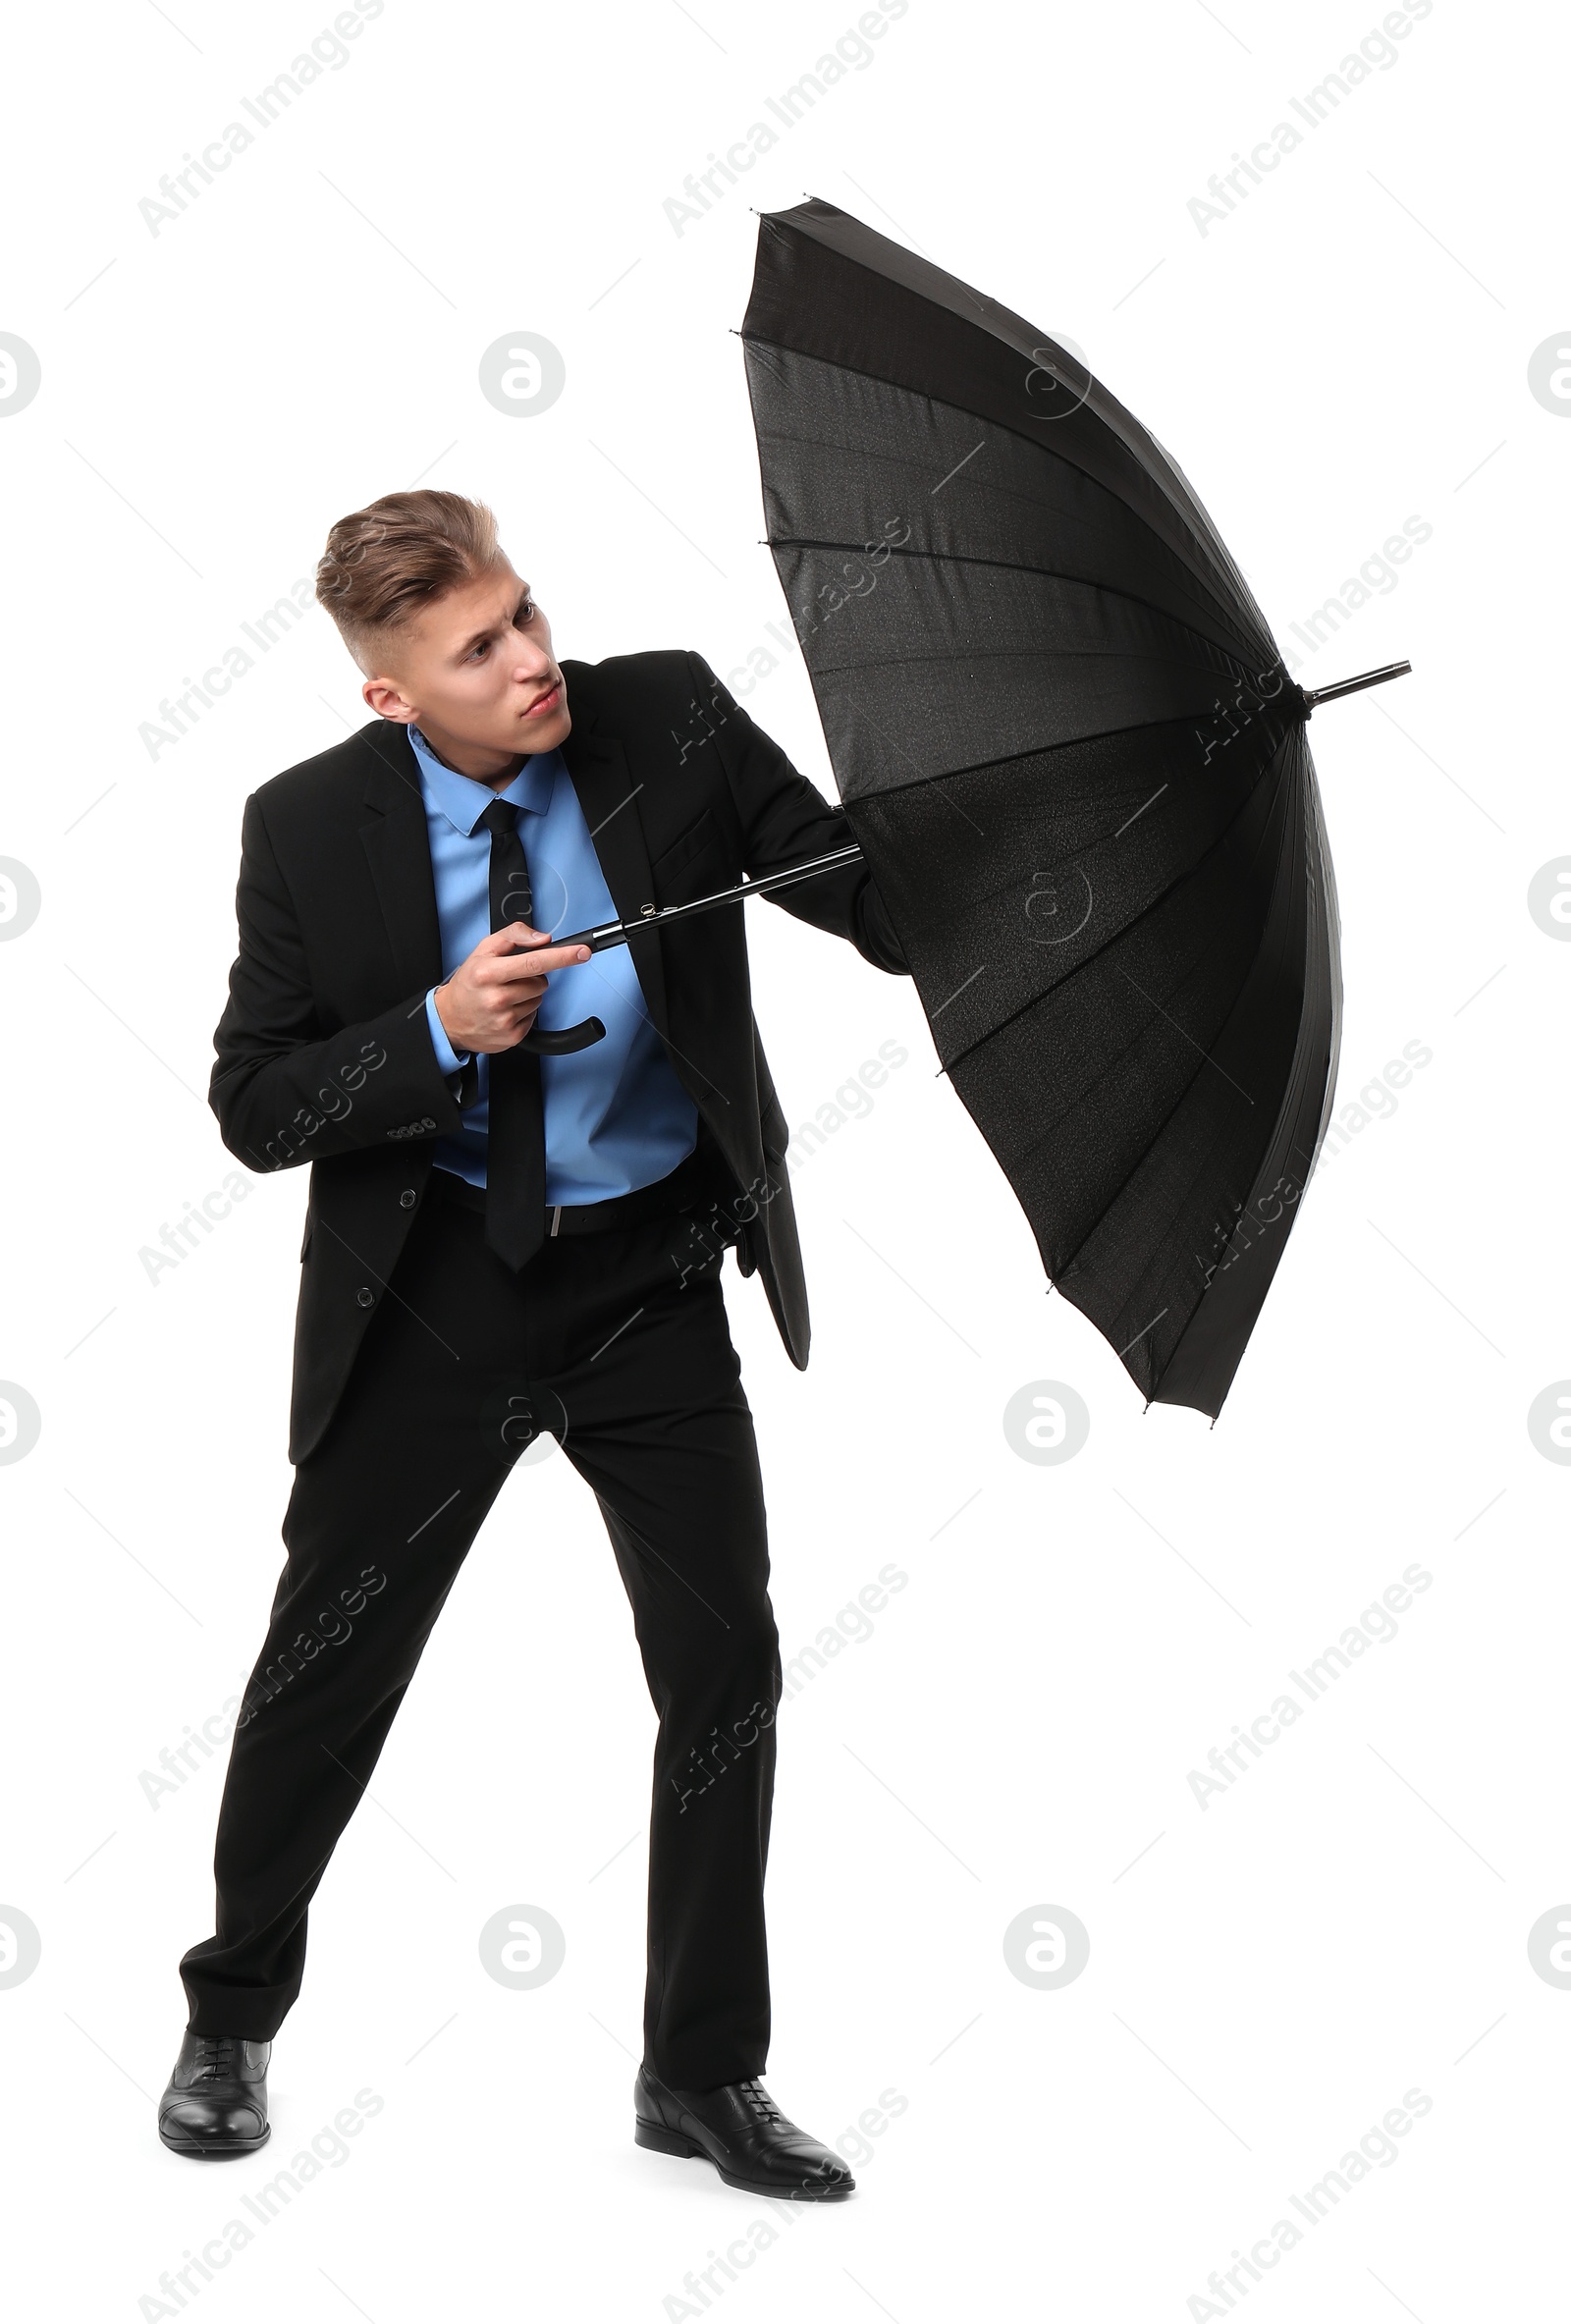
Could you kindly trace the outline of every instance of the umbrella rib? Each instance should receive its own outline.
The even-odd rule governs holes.
[[[1172,458],[1146,427],[1088,370],[1085,403],[1095,419],[1133,463],[1143,480],[1156,487],[1174,519],[1209,559],[1230,576],[1238,594],[1252,606],[1254,601],[1213,520]],[[980,302],[970,286],[922,260],[945,283],[959,289],[977,313],[965,316],[947,298],[892,276],[885,265],[877,265],[844,244],[825,244],[806,235],[802,239],[887,291],[895,287],[902,295],[952,316],[970,331],[984,331],[991,342],[1019,355],[1025,351],[994,325],[994,315],[1006,317],[1028,339],[1052,336],[995,301]],[[739,336],[745,345],[770,346],[775,351],[856,377],[885,378],[865,363],[854,367],[744,329]],[[949,409],[960,408],[903,381],[885,380],[885,384]],[[1002,419],[990,423],[1034,445],[1038,441]],[[1203,528],[1204,542],[1196,538],[1196,526]]]
[[[887,784],[867,797],[885,799],[968,775],[984,774],[1009,767],[1018,761],[1131,734],[1147,732],[1161,727],[1185,725],[1197,714],[1185,713],[1173,718],[1141,721],[1124,727],[1111,728],[1036,744],[987,760],[948,769],[936,774],[920,773],[910,782]],[[857,806],[865,806],[866,797],[850,803]],[[1274,757],[1262,770],[1263,776]]]
[[[1148,538],[1173,566],[1181,582],[1191,585],[1216,617],[1227,622],[1244,610],[1255,617],[1260,635],[1274,643],[1260,609],[1235,571],[1228,589],[1219,590],[1210,567],[1204,569],[1189,562],[1124,498],[1086,470],[1064,463],[1091,493],[1104,495],[1129,521],[1141,526]],[[828,444],[820,437],[792,434],[778,426],[754,429],[761,444],[786,447],[819,457],[828,449],[865,464],[870,457],[865,447],[838,442]],[[1061,516],[1062,512],[1004,482],[990,481],[985,488],[1012,506],[1019,506],[1037,515]],[[1018,438],[1003,423],[965,411],[962,407],[925,396],[921,399],[933,407],[987,427],[995,427],[1011,440],[1031,445],[1032,450],[1047,457],[1048,448],[1030,439]],[[802,543],[865,553],[870,543]],[[911,465],[911,455],[888,455],[893,465]],[[1089,515],[1074,519],[1088,530],[1095,529]],[[845,370],[846,378],[863,375]],[[965,459],[974,458],[977,447]]]
[[[1017,761],[1151,729],[1185,724],[1208,714],[1199,710],[1140,721],[1123,727],[1101,729],[1027,745],[1016,751],[1002,753],[991,759],[931,771],[918,769],[911,782],[884,784],[859,800],[841,800],[846,806],[863,803],[864,798],[892,796],[912,788],[933,785],[961,776],[1005,767]],[[949,656],[914,653],[908,657],[889,658],[881,667],[893,671],[908,668],[931,668],[938,660],[961,660],[959,653]],[[1040,660],[1040,649],[1024,648],[1007,653],[992,652],[989,660]],[[856,676],[862,674],[844,667],[809,675],[816,696],[819,676]],[[1063,658],[1090,660],[1104,658],[1090,651],[1068,654]],[[903,749],[892,742],[892,747],[914,768],[916,764]],[[881,733],[885,731],[865,709],[859,713]],[[1272,697],[1262,707],[1269,710],[1276,697]]]
[[[1170,784],[1165,784],[1146,799],[1142,806],[1115,831],[1097,833],[1080,845],[1057,857],[1046,868],[1055,873],[1080,867],[1084,858],[1109,845],[1145,813],[1165,791],[1170,788]],[[943,783],[953,779],[947,777],[925,780],[919,784],[897,785],[878,796],[902,795],[913,789],[931,790],[978,830],[982,829],[958,802],[948,799],[941,787]],[[979,907],[993,901],[1018,884],[1017,874],[1009,873],[1002,875],[988,887],[968,892],[966,899],[968,905]],[[1212,847],[1231,830],[1261,783],[1268,778],[1273,761],[1268,760],[1213,841]],[[1204,855],[1179,869],[1162,892],[1163,896],[1171,893],[1205,859]],[[1163,898],[1158,896],[1144,910],[1152,909]],[[1125,925],[1136,926],[1143,913]],[[1087,956],[1088,961],[1100,955],[1094,953]],[[1059,989],[1050,986],[1045,992]],[[1213,850],[1209,846],[1206,851],[1208,855]]]
[[[1189,506],[1200,512],[1200,503],[1167,455],[1145,430],[1140,430],[1163,464],[1165,475],[1158,477],[1104,411],[1093,414],[1153,488],[1192,548],[1201,568],[1222,585],[1222,598],[1238,597],[1258,615],[1259,611],[1230,555],[1207,518],[1205,533],[1198,531],[1189,514]],[[1049,451],[1040,440],[993,414],[977,413],[864,365],[853,366],[743,331],[739,334],[745,347],[767,346],[782,354],[795,356],[850,379],[870,379],[939,409],[953,412],[995,429],[1041,453]],[[1161,541],[1163,534],[1139,505],[1056,449],[1050,455],[1097,489],[1105,491]],[[1167,474],[1183,484],[1185,500],[1181,502],[1166,489]],[[1132,414],[1121,414],[1139,428]]]
[[[1139,725],[1164,725],[1206,716],[1206,711],[1190,711],[1138,723],[1133,727],[1095,730],[1091,732],[1065,737],[1059,742],[1033,745],[976,765],[1005,764],[1010,758],[1029,756],[1034,749],[1056,749],[1067,742],[1086,742],[1105,734],[1139,730]],[[943,653],[914,652],[908,656],[887,656],[879,666],[892,672],[909,668],[935,668],[946,663],[971,662],[977,651],[973,648]],[[865,667],[847,664],[826,666],[808,673],[816,694],[819,677],[865,678]],[[1000,663],[1010,660],[1041,661],[1042,648],[1029,646],[1016,649],[988,649],[985,659]],[[1119,649],[1058,649],[1062,660],[1116,660]],[[1267,707],[1277,698],[1273,695],[1262,707]],[[948,769],[947,773],[964,772],[970,769]],[[1209,650],[1219,653],[1221,649],[1212,646]]]
[[[1149,1156],[1155,1144],[1155,1136],[1110,1196],[1098,1219],[1089,1229],[1059,1267],[1054,1278],[1056,1285],[1061,1289],[1063,1284],[1065,1274],[1072,1266],[1110,1211],[1127,1187],[1130,1181]],[[1199,1080],[1199,1067],[1197,1066],[1185,1082],[1182,1088],[1165,1113],[1158,1127],[1157,1135],[1165,1130],[1180,1108]],[[1273,894],[1281,877],[1281,850],[1285,843],[1286,824],[1284,819],[1282,836],[1278,838],[1278,854],[1273,880]],[[1186,1191],[1186,1197],[1204,1173],[1204,1165],[1192,1173]],[[1236,1010],[1238,1002],[1236,998],[1232,1008],[1228,1013],[1228,1018],[1219,1030],[1219,1040],[1227,1023]],[[1051,1133],[1045,1131],[1042,1136],[1032,1142],[1032,1147],[1026,1151],[1033,1152],[1043,1142],[1043,1138]],[[1259,945],[1248,965],[1252,971],[1260,956]],[[1181,1341],[1188,1326],[1188,1320],[1178,1334],[1178,1340],[1173,1343],[1175,1348]],[[1135,1045],[1131,1041],[1119,1054],[1120,1058]],[[1112,1060],[1103,1074],[1098,1076],[1099,1081],[1105,1078],[1107,1070],[1111,1069],[1111,1063],[1118,1060]],[[1281,771],[1284,780],[1288,771],[1284,765]],[[1199,1301],[1193,1313],[1198,1311]],[[1200,1296],[1204,1296],[1205,1285]],[[1269,906],[1267,916],[1269,920]]]
[[[953,770],[948,774],[937,777],[921,777],[910,783],[889,785],[873,796],[879,799],[900,796],[915,790],[932,791],[975,826],[974,821],[956,801],[949,800],[941,787],[944,783],[953,781],[956,776],[986,773],[1011,765],[1018,758],[1045,755],[1045,751],[1072,747],[1069,742],[1046,746],[1042,749],[1007,755],[1002,759],[980,763],[975,767]],[[1240,798],[1233,811],[1202,856],[1188,866],[1132,920],[1116,933],[1121,935],[1138,924],[1141,919],[1185,880],[1191,877],[1233,828],[1262,783],[1268,779],[1276,763],[1282,745],[1279,741],[1276,749],[1263,765],[1254,781]],[[1105,832],[1099,833],[1068,853],[1056,859],[1050,869],[1056,872],[1076,866],[1082,858],[1121,836],[1122,832],[1162,795],[1160,790],[1145,801],[1143,806],[1116,831],[1111,834]],[[1008,874],[971,899],[978,903],[987,902],[1007,890],[1013,883],[1013,876]],[[1120,733],[1146,731],[1145,728],[1108,730],[1107,734],[1091,738],[1099,740],[1111,738]],[[1033,999],[1044,999],[1047,993],[1059,990],[1069,980],[1066,976],[1056,986],[1047,988]],[[949,1071],[952,1064],[963,1060],[969,1050],[962,1050],[943,1070]],[[1080,963],[1080,967],[1086,966],[1100,955],[1103,946]],[[1012,1017],[1002,1020],[1001,1025],[992,1029],[994,1033],[1012,1021]],[[1017,1014],[1034,1004],[1034,1000],[1023,1002]],[[1175,724],[1183,722],[1166,721],[1156,724]],[[856,806],[861,807],[865,802],[857,801]],[[1162,789],[1171,787],[1165,784]]]
[[[1111,963],[1141,995],[1176,1031],[1198,1051],[1204,1061],[1209,1062],[1244,1097],[1252,1108],[1255,1104],[1255,1098],[1219,1064],[1210,1051],[1204,1049],[1154,997],[1148,993],[1116,962]]]
[[[1133,604],[1221,653],[1229,651],[1190,621],[1134,590],[1077,573],[1056,571],[1007,559],[979,557],[951,551],[892,549],[892,556],[903,562],[963,565],[1026,574],[1039,579],[1068,582]],[[773,551],[780,548],[819,549],[853,554],[862,546],[801,536],[770,536],[767,543]],[[1282,663],[1279,650],[1273,667]]]
[[[1289,819],[1284,817],[1281,831],[1278,840],[1278,853],[1273,881],[1273,899],[1279,889],[1285,853],[1287,848],[1290,829]],[[1204,1283],[1195,1305],[1179,1330],[1167,1357],[1170,1364],[1200,1309],[1210,1288],[1209,1283]],[[1267,1145],[1267,1153],[1274,1140],[1281,1117],[1282,1109],[1291,1094],[1291,1064],[1290,1060],[1288,1081],[1284,1088]],[[1210,1160],[1208,1153],[1207,1161],[1192,1172],[1185,1190],[1186,1201],[1203,1175]],[[1229,1230],[1226,1243],[1223,1247],[1224,1251],[1230,1247],[1243,1214],[1241,1211],[1238,1217]],[[1294,1041],[1294,1054],[1296,1057],[1299,1042],[1302,1038],[1303,1012],[1301,1007],[1299,1028]],[[1260,1175],[1258,1164],[1249,1182],[1251,1197]],[[1256,951],[1250,963],[1251,971],[1258,964],[1261,954],[1261,946],[1257,946]],[[1270,917],[1270,909],[1268,905],[1267,922]],[[1235,1000],[1234,1009],[1239,1004]],[[1220,1262],[1219,1254],[1219,1270]]]
[[[1270,637],[1269,626],[1218,535],[1213,545],[1223,557],[1228,587],[1219,589],[1217,571],[1190,562],[1150,521],[1148,516],[1105,482],[1068,460],[1060,462],[1090,493],[1107,498],[1130,522],[1138,525],[1187,582],[1224,619],[1245,610],[1254,616],[1261,634]],[[818,457],[831,450],[866,465],[870,459],[886,458],[893,466],[911,465],[914,456],[904,453],[886,456],[871,454],[863,446],[789,432],[778,424],[754,429],[761,444],[786,447]],[[994,430],[1047,459],[1057,457],[1036,439],[1019,437],[1004,422],[907,388],[898,392],[917,395],[929,407]],[[1020,506],[1038,515],[1061,516],[1063,512],[1019,487],[990,479],[984,488],[1010,504]],[[865,376],[837,365],[847,379]],[[1074,519],[1094,531],[1090,515]],[[866,542],[845,545],[866,550]],[[971,459],[982,445],[964,457]]]
[[[1060,994],[1071,981],[1105,957],[1112,943],[1127,936],[1184,885],[1196,878],[1207,863],[1226,840],[1244,810],[1260,787],[1258,781],[1239,804],[1238,808],[1202,857],[1189,867],[1181,880],[1172,883],[1116,932],[1116,936],[1088,955],[1054,986],[1032,996],[976,1040],[969,1043],[945,1064],[943,1071],[952,1079],[954,1068],[1042,1001]],[[1135,1044],[1146,1028],[1142,1027],[1108,1063],[1089,1087],[1095,1088]],[[1024,1151],[1033,1153],[1054,1131],[1063,1117],[1062,1112],[1047,1125]],[[1280,745],[1262,775],[1262,782],[1273,768],[1277,771],[1278,781],[1285,780],[1287,769],[1280,763]],[[1082,1091],[1079,1104],[1086,1093]]]

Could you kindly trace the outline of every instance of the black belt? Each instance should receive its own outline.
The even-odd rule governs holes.
[[[621,1228],[683,1210],[722,1195],[714,1161],[702,1142],[663,1179],[625,1194],[591,1204],[546,1206],[546,1231],[549,1238]],[[487,1191],[454,1172],[435,1164],[429,1176],[430,1196],[484,1216]]]

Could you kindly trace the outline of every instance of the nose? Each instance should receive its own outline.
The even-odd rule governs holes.
[[[533,644],[524,645],[520,640],[513,675],[514,682],[519,689],[532,697],[550,680],[554,667],[549,651]]]

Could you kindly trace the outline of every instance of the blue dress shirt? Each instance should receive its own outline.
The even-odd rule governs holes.
[[[618,1197],[669,1174],[696,1146],[697,1114],[651,1021],[629,949],[617,945],[580,963],[553,970],[536,1023],[552,1030],[597,1014],[607,1027],[605,1039],[574,1054],[540,1057],[547,1203],[577,1205]],[[496,796],[515,804],[532,892],[531,925],[554,936],[618,918],[569,775],[559,751],[532,754],[500,792],[444,765],[414,725],[407,729],[418,765],[430,842],[445,981],[490,931],[490,834],[478,819]],[[435,1141],[434,1162],[478,1185],[485,1184],[490,1057],[478,1054],[478,1094],[458,1134]],[[436,1011],[434,987],[426,997],[426,1014],[439,1066],[448,1078],[458,1074],[470,1054],[455,1051]]]

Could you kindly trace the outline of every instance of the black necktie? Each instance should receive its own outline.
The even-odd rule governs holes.
[[[545,1234],[545,1153],[539,1057],[516,1047],[490,1054],[485,1224],[486,1242],[511,1269],[520,1270],[540,1246]],[[517,808],[504,799],[495,799],[479,818],[492,835],[489,867],[491,930],[519,922],[530,923],[532,895],[524,850],[517,830]]]

